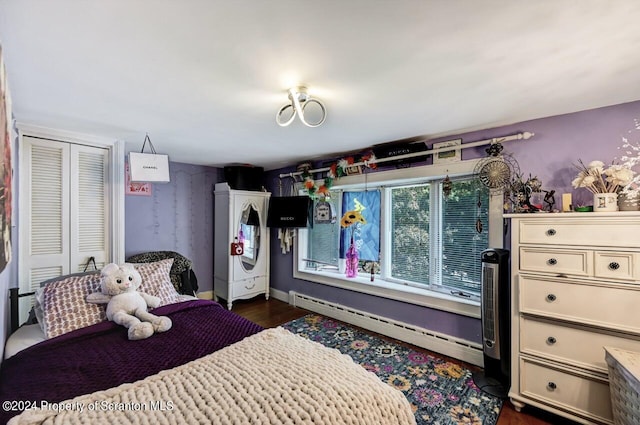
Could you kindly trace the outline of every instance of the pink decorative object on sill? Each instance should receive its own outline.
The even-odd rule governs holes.
[[[355,247],[353,236],[352,236],[350,241],[350,245],[346,253],[346,267],[345,274],[346,272],[346,277],[351,278],[358,276],[358,263],[359,259],[357,250]]]
[[[358,224],[363,225],[367,223],[366,219],[362,216],[361,212],[364,208],[356,199],[356,209],[346,212],[341,219],[341,227],[345,229],[351,227],[350,245],[345,254],[346,260],[346,270],[345,268],[346,277],[350,278],[357,277],[358,273],[358,264],[359,258],[357,250],[354,243],[354,230],[353,226]]]

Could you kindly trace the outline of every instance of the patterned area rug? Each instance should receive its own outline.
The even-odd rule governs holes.
[[[502,404],[502,400],[480,391],[472,381],[472,372],[454,363],[383,340],[322,316],[311,314],[287,323],[282,326],[292,332],[347,354],[357,363],[377,375],[385,382],[403,392],[412,406],[418,424],[428,424],[449,425],[453,424],[488,425],[496,425]]]

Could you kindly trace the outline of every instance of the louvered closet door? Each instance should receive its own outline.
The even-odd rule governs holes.
[[[110,232],[108,211],[110,203],[107,193],[108,183],[108,149],[23,136],[23,160],[21,164],[27,169],[22,171],[21,196],[25,197],[22,204],[27,212],[27,223],[21,222],[21,230],[27,236],[21,241],[20,278],[21,292],[31,292],[38,288],[42,281],[65,274],[83,271],[89,257],[95,257],[98,269],[102,267],[108,257]],[[22,322],[28,309],[21,305],[20,310]],[[25,299],[23,303],[33,303],[32,299]]]
[[[20,195],[28,212],[28,222],[21,224],[21,231],[25,232],[26,247],[21,243],[21,292],[29,292],[38,288],[40,282],[49,278],[69,273],[70,237],[70,185],[70,144],[60,142],[23,137],[24,158],[23,165],[29,168],[22,175],[24,180],[20,184],[22,189]]]
[[[108,256],[108,235],[110,234],[108,214],[109,208],[107,189],[107,177],[108,151],[104,149],[79,145],[71,145],[71,165],[70,222],[71,240],[70,249],[70,267],[71,273],[83,271],[89,258],[93,256],[99,269],[103,267]],[[90,270],[94,269],[90,265]]]

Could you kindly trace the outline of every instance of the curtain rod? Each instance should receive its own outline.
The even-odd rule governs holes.
[[[395,156],[367,161],[363,161],[351,164],[348,166],[358,166],[363,165],[367,166],[374,163],[380,163],[398,160],[420,156],[430,155],[442,152],[458,149],[463,149],[497,143],[501,143],[516,140],[527,140],[534,136],[534,133],[530,132],[524,132],[502,137],[498,137],[452,146],[443,147],[431,150],[411,153]],[[290,177],[301,175],[302,171],[297,172],[283,173],[279,175],[279,178]],[[325,167],[323,168],[307,170],[311,174],[320,172],[329,171],[331,167]]]

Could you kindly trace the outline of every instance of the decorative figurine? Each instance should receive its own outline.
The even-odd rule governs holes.
[[[555,204],[555,200],[554,193],[555,195],[555,190],[551,190],[549,191],[543,191],[546,193],[544,197],[544,201],[546,205],[545,208],[548,212],[553,212],[553,208]]]
[[[443,181],[442,184],[442,192],[445,199],[448,199],[451,193],[453,184],[449,176],[447,175]]]
[[[516,210],[513,212],[526,213],[538,212],[541,208],[531,203],[531,198],[534,192],[538,193],[542,191],[541,188],[542,182],[536,177],[529,177],[528,181],[523,181],[522,176],[518,176],[511,184],[511,193],[514,195],[513,204]]]

